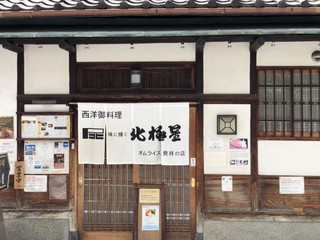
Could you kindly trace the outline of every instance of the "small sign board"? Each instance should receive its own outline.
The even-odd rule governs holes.
[[[20,190],[24,189],[24,162],[22,161],[16,161],[14,167],[14,189],[20,189]]]
[[[160,189],[155,189],[149,188],[151,189],[146,188],[142,188],[140,189],[139,190],[139,203],[160,203]]]
[[[304,178],[305,177],[279,177],[279,190],[280,194],[303,194],[305,193]]]
[[[9,163],[8,154],[6,153],[0,153],[0,190],[5,189],[9,187],[9,179],[10,167]]]

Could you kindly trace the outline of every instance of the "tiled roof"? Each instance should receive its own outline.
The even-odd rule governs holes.
[[[22,11],[27,10],[31,11],[46,10],[65,10],[97,9],[116,8],[120,9],[141,8],[145,9],[152,8],[239,8],[246,7],[257,8],[270,7],[274,8],[297,7],[316,7],[320,6],[320,0],[0,0],[0,11]]]

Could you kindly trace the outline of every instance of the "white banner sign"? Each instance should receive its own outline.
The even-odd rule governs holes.
[[[108,164],[152,164],[175,165],[189,165],[189,103],[154,103],[132,104],[93,104],[79,103],[79,159],[79,163],[100,164],[104,164],[104,148],[106,145],[106,158]]]

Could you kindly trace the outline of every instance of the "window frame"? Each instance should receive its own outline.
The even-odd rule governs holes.
[[[270,66],[268,67],[257,67],[257,97],[258,101],[257,124],[257,135],[259,139],[292,139],[311,140],[320,139],[320,105],[319,101],[320,91],[320,68],[316,67],[303,67],[295,66],[281,67]],[[277,108],[280,109],[281,117],[277,112]],[[309,125],[309,130],[305,128]],[[279,129],[284,129],[281,131],[276,131]],[[309,94],[304,95],[305,91]],[[300,132],[298,127],[300,124]],[[271,129],[269,132],[267,128]],[[300,91],[300,100],[299,98]]]

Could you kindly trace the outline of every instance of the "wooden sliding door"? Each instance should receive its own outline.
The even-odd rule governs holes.
[[[196,172],[196,168],[195,164],[187,166],[136,165],[96,165],[86,164],[78,166],[78,227],[80,231],[81,239],[89,240],[108,239],[114,239],[129,240],[133,239],[134,204],[133,187],[133,183],[150,184],[166,184],[166,231],[167,239],[184,240],[194,240],[196,220],[195,222],[196,191],[195,176]],[[190,107],[190,143],[189,145],[190,159],[196,157],[196,143],[195,145],[196,108]]]

